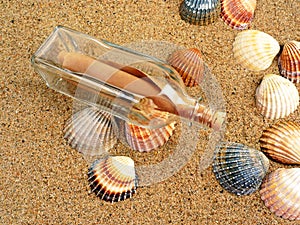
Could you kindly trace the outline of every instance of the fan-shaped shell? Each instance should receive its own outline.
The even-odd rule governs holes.
[[[293,122],[278,122],[267,129],[263,131],[263,133],[260,139],[260,143],[261,149],[264,153],[273,159],[282,163],[289,164],[300,164],[300,125]]]
[[[91,107],[88,107],[84,109],[79,111],[72,116],[70,118],[66,123],[64,131],[67,142],[74,148],[86,156],[93,156],[100,155],[108,150],[112,148],[117,141],[117,138],[113,129],[111,118],[110,114]]]
[[[300,42],[294,41],[290,41],[284,45],[283,49],[279,58],[278,64],[280,73],[283,76],[295,83],[299,83],[300,81]]]
[[[220,10],[220,0],[184,0],[181,5],[180,8],[180,14],[182,19],[192,24],[199,25],[207,25],[214,22],[219,16]]]
[[[137,185],[137,179],[135,171],[134,162],[131,158],[124,156],[108,156],[110,157],[103,158],[94,162],[89,169],[88,174],[91,190],[98,196],[102,199],[106,201],[112,202],[116,202],[131,198],[136,191]]]
[[[213,171],[217,180],[218,180],[221,186],[228,191],[237,195],[246,195],[252,193],[258,189],[269,168],[269,161],[265,155],[261,152],[247,146],[237,143],[228,142],[223,142],[217,147],[215,157],[213,161]]]
[[[168,63],[178,72],[186,86],[190,87],[195,86],[201,82],[204,75],[205,67],[204,69],[204,64],[200,50],[199,50],[195,48],[190,48],[192,49],[187,49],[175,51],[168,59]]]
[[[260,194],[262,199],[267,207],[278,216],[279,216],[285,219],[294,220],[300,220],[300,168],[295,168],[285,169],[281,168],[267,175],[261,187]]]
[[[148,152],[165,144],[169,139],[172,135],[174,130],[175,130],[175,126],[176,122],[172,122],[164,127],[155,129],[151,129],[145,128],[129,123],[125,123],[125,133],[127,142],[132,149],[137,150],[141,152]]]
[[[271,65],[274,58],[278,53],[280,49],[278,42],[271,36],[263,32],[255,30],[244,30],[237,35],[233,44],[233,53],[235,58],[237,62],[246,68],[253,71],[258,71],[267,69]]]
[[[225,23],[234,29],[241,30],[248,29],[253,19],[254,13],[256,6],[256,0],[222,0],[221,3],[221,17]]]
[[[293,83],[286,79],[278,75],[273,74],[269,74],[264,76],[259,86],[257,87],[255,96],[256,98],[256,105],[258,110],[261,114],[267,118],[272,119],[284,118],[296,110],[299,103],[299,94],[297,89]]]

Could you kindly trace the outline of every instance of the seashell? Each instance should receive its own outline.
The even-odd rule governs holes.
[[[260,143],[261,149],[266,155],[273,159],[282,163],[289,164],[300,164],[300,125],[293,122],[278,122],[267,129],[263,131],[263,133],[260,139]]]
[[[253,19],[254,13],[256,6],[256,0],[222,0],[221,3],[221,17],[225,23],[234,29],[241,30],[248,29],[250,26],[250,24]]]
[[[217,180],[218,180],[221,186],[226,190],[237,195],[245,195],[250,194],[256,191],[259,187],[269,168],[269,160],[263,153],[259,151],[249,147],[242,144],[230,142],[223,142],[217,147],[216,152],[213,162],[213,171]]]
[[[182,19],[192,24],[197,25],[207,25],[212,23],[219,17],[220,9],[220,0],[184,0],[180,6],[180,14]]]
[[[278,75],[273,74],[269,74],[264,76],[259,86],[257,87],[255,96],[256,98],[256,105],[258,110],[261,114],[267,118],[272,119],[284,118],[296,110],[299,103],[299,94],[297,89],[293,83],[286,79]]]
[[[300,81],[300,42],[294,41],[290,41],[284,45],[283,49],[279,58],[278,63],[280,74],[284,77],[285,77],[295,83],[299,83]]]
[[[134,162],[131,158],[124,156],[109,156],[104,158],[97,160],[92,164],[88,171],[88,176],[89,184],[93,192],[102,199],[106,201],[112,202],[116,202],[131,198],[136,191],[137,185],[137,177],[135,171]]]
[[[64,131],[65,133],[64,137],[71,146],[86,156],[91,156],[100,155],[113,147],[117,142],[117,138],[113,129],[111,118],[111,116],[108,112],[101,111],[92,107],[88,107],[74,114],[66,123]]]
[[[276,215],[281,217],[285,219],[294,220],[300,220],[300,168],[293,168],[287,169],[279,168],[266,176],[266,177],[262,184],[260,192],[261,198],[266,206]]]
[[[168,63],[178,72],[186,86],[191,87],[195,86],[201,82],[203,78],[205,69],[204,64],[200,50],[199,50],[195,48],[190,48],[192,49],[187,49],[175,51],[168,59]]]
[[[169,139],[172,135],[175,128],[176,122],[171,122],[171,123],[161,128],[153,129],[144,128],[130,123],[125,123],[125,133],[127,142],[132,149],[142,152],[148,152],[165,144]]]
[[[240,64],[246,68],[253,71],[258,71],[267,69],[271,65],[273,60],[279,51],[280,47],[277,41],[271,36],[263,32],[255,30],[246,30],[241,32],[237,35],[233,44],[233,53],[236,60],[238,64]]]

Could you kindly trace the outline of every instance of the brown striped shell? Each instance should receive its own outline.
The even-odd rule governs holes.
[[[256,105],[258,110],[261,114],[267,118],[272,119],[284,118],[296,110],[299,104],[299,94],[297,89],[293,83],[286,79],[278,75],[273,74],[269,74],[264,76],[259,86],[257,87],[255,96],[256,98]]]
[[[284,45],[283,49],[279,58],[278,63],[280,74],[284,77],[285,77],[295,83],[300,83],[300,42],[294,41],[290,41]]]
[[[294,220],[300,220],[300,168],[294,168],[286,169],[280,168],[267,175],[265,179],[262,184],[260,192],[261,198],[263,200],[265,205],[269,208],[271,212],[275,213],[275,215],[279,216],[285,219]]]
[[[88,178],[92,191],[98,196],[102,199],[109,202],[116,202],[131,198],[136,191],[137,185],[137,179],[135,171],[134,162],[131,158],[124,156],[110,156],[97,160],[92,164],[88,171]]]
[[[179,50],[174,52],[168,59],[168,63],[174,68],[175,68],[181,77],[185,85],[189,87],[195,86],[198,84],[200,84],[203,78],[205,69],[204,64],[200,50],[199,50],[195,48],[191,48],[189,49]]]
[[[263,131],[260,141],[261,150],[271,158],[282,163],[289,164],[296,164],[300,165],[300,125],[296,123],[292,122],[278,122],[267,129]]]
[[[248,29],[250,26],[251,21],[253,20],[255,8],[256,8],[256,0],[221,0],[221,17],[225,23],[234,29],[241,30]]]

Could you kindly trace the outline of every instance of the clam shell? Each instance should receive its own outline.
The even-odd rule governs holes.
[[[278,64],[280,73],[283,76],[295,83],[299,83],[300,81],[300,42],[294,41],[290,41],[284,45],[283,49],[279,58]]]
[[[244,30],[237,35],[233,44],[233,51],[234,57],[239,65],[240,64],[246,68],[253,71],[258,71],[267,69],[271,65],[273,60],[278,53],[280,49],[278,42],[271,36],[263,32],[255,30]]]
[[[297,89],[293,83],[286,79],[278,75],[273,74],[269,74],[264,76],[259,86],[257,87],[255,96],[256,98],[256,105],[258,110],[261,114],[267,118],[272,119],[284,118],[296,110],[299,103],[299,94]]]
[[[176,122],[173,122],[162,128],[152,129],[145,128],[138,126],[134,125],[130,123],[125,123],[125,133],[127,142],[132,149],[142,152],[148,152],[161,146],[165,144],[169,139],[172,135],[175,129]]]
[[[71,146],[86,156],[93,156],[100,155],[108,150],[112,148],[117,141],[117,138],[113,129],[112,123],[112,119],[110,114],[91,107],[89,107],[79,111],[69,118],[66,123],[64,131],[65,133],[64,137]]]
[[[204,64],[200,50],[199,50],[195,48],[190,48],[192,49],[187,49],[175,51],[168,59],[168,63],[178,72],[186,86],[191,87],[195,86],[201,82],[203,78],[205,69]]]
[[[234,29],[241,30],[248,29],[250,26],[250,24],[253,19],[254,13],[256,6],[256,0],[222,0],[221,3],[221,17],[225,23]]]
[[[260,143],[261,149],[266,155],[273,159],[282,163],[289,164],[300,164],[300,125],[293,122],[278,122],[267,129],[263,131],[263,133],[260,139]]]
[[[220,10],[220,0],[184,0],[181,5],[180,8],[180,14],[182,19],[192,24],[199,25],[207,25],[214,22],[219,16]]]
[[[221,186],[226,190],[237,195],[245,195],[250,194],[256,191],[259,187],[269,168],[269,161],[265,155],[261,152],[249,147],[242,144],[229,142],[223,142],[217,147],[215,156],[213,162],[213,171],[217,180],[218,180]]]
[[[124,156],[110,156],[95,161],[91,166],[88,171],[88,176],[89,184],[93,192],[102,199],[106,201],[112,202],[116,202],[131,198],[136,191],[137,185],[137,179],[135,171],[134,162],[131,158]]]
[[[260,192],[261,198],[266,206],[276,215],[281,217],[285,219],[294,220],[300,220],[300,168],[295,168],[285,169],[281,168],[267,175],[265,179],[262,184]]]

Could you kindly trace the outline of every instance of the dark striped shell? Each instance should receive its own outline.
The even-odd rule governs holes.
[[[259,187],[268,170],[269,166],[269,161],[265,155],[261,152],[255,149],[249,147],[242,144],[229,142],[223,142],[217,147],[216,152],[213,163],[213,171],[217,180],[218,180],[221,186],[226,190],[237,195],[245,195],[250,194],[256,191]]]

